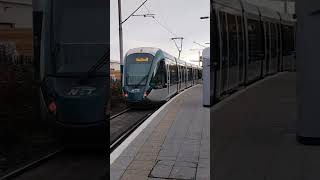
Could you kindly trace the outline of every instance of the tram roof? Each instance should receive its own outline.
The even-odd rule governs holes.
[[[276,19],[280,21],[280,16],[278,12],[276,11],[274,11],[266,7],[259,7],[260,12],[262,17],[264,17]]]
[[[186,61],[179,59],[171,55],[159,48],[151,47],[137,47],[139,48],[134,48],[127,51],[126,56],[137,53],[147,53],[151,54],[155,56],[158,51],[161,51],[164,55],[167,58],[177,62],[179,64],[187,65],[189,67],[194,67],[202,69],[201,68],[201,67],[197,65],[195,65]]]
[[[242,6],[239,0],[216,0],[214,1],[213,2],[213,3],[225,6],[231,8],[238,9],[242,9]]]
[[[222,10],[227,9],[229,9],[225,11],[232,11],[237,10],[237,11],[241,10],[241,13],[243,10],[246,14],[255,16],[257,19],[261,14],[262,18],[271,18],[276,20],[280,20],[280,15],[283,22],[284,21],[289,22],[293,22],[295,21],[292,16],[293,15],[282,13],[280,13],[271,9],[267,7],[252,5],[254,4],[249,3],[244,0],[215,0],[214,3]]]
[[[159,48],[151,47],[137,47],[139,48],[135,48],[128,50],[127,55],[127,56],[131,54],[140,53],[147,53],[151,54],[155,56],[158,51],[160,50]]]

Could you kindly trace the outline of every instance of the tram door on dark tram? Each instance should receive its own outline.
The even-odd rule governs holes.
[[[220,80],[221,78],[220,85],[220,94],[222,94],[226,92],[227,91],[228,81],[228,41],[228,33],[227,18],[226,13],[222,12],[220,12],[219,15],[220,21],[222,46],[221,45],[222,51],[222,53],[220,61],[221,63],[220,68],[221,66],[220,73]]]
[[[228,73],[228,90],[233,89],[238,86],[238,79],[239,71],[238,64],[239,66],[238,57],[238,29],[236,16],[227,14],[228,30],[228,36],[229,44],[228,42],[229,48],[229,52]]]
[[[266,59],[264,69],[264,74],[269,74],[270,70],[269,69],[271,54],[271,46],[270,39],[271,41],[270,36],[271,38],[270,31],[270,24],[271,23],[267,22],[265,23],[266,39],[265,37],[266,41],[266,44],[265,42],[266,48],[265,47],[266,51]]]
[[[237,16],[238,30],[238,34],[239,52],[238,56],[239,60],[239,82],[240,84],[244,83],[245,63],[245,49],[244,32],[244,27],[243,18],[241,16]]]
[[[219,74],[220,70],[220,46],[219,31],[217,15],[213,7],[212,9],[212,21],[213,21],[211,25],[212,33],[211,37],[212,43],[209,45],[212,47],[210,47],[213,52],[210,56],[210,65],[211,63],[210,70],[210,76],[211,82],[212,84],[210,88],[212,88],[211,91],[213,91],[213,95],[212,98],[217,97],[218,99],[219,95],[220,94],[216,94],[219,92],[218,86],[219,80],[217,76]],[[212,99],[212,103],[214,100],[215,99]]]
[[[167,74],[166,78],[167,76],[167,85],[168,95],[170,95],[170,84],[171,86],[170,81],[170,73],[169,64],[166,64],[166,67],[167,71],[166,69]]]
[[[280,66],[279,68],[280,60],[281,53],[280,40],[281,42],[280,35],[280,25],[278,24],[276,24],[276,47],[277,45],[276,52],[276,59],[277,65],[276,69],[277,67],[277,72],[280,72]]]
[[[270,67],[270,73],[273,74],[277,72],[278,61],[277,52],[278,47],[277,42],[277,31],[276,27],[277,28],[276,24],[272,23],[270,25],[271,44],[271,54],[270,65],[269,63]]]
[[[279,40],[278,43],[279,52],[278,57],[278,72],[280,72],[284,69],[282,69],[283,55],[282,40],[282,25],[280,24],[278,24],[278,33],[277,33],[279,38],[277,39]]]

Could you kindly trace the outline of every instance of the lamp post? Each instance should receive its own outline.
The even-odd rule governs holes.
[[[122,79],[123,71],[123,34],[122,23],[123,25],[122,19],[121,2],[121,0],[118,0],[118,13],[119,19],[118,17],[119,23],[119,41],[120,57],[120,82],[123,83],[123,77]]]

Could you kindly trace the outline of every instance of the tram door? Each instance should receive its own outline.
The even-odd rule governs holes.
[[[275,59],[276,57],[276,67],[277,65],[276,69],[276,72],[279,72],[280,71],[279,67],[280,59],[281,52],[280,45],[280,39],[279,30],[280,32],[279,25],[277,24],[275,24],[276,32],[275,31],[276,35],[275,34],[276,38],[276,52],[275,57],[276,55]]]
[[[277,43],[277,28],[276,24],[272,23],[271,25],[270,23],[270,27],[271,43],[271,54],[269,66],[271,67],[269,69],[271,74],[276,73],[277,71],[278,61],[277,48],[278,50]]]
[[[166,66],[167,72],[166,70],[167,74],[167,83],[168,97],[170,94],[170,84],[171,86],[170,81],[170,71],[169,64],[166,64]]]
[[[268,22],[267,21],[265,25],[266,37],[266,59],[264,72],[265,70],[266,74],[269,74],[270,70],[270,64],[271,52],[270,54],[271,49],[270,36],[271,38],[270,33],[270,23]]]
[[[178,67],[179,79],[178,77],[179,85],[178,91],[179,93],[182,89],[182,81],[183,83],[182,76],[182,66],[178,65]]]
[[[240,84],[244,84],[245,68],[245,48],[244,31],[244,27],[243,18],[241,16],[237,16],[238,29],[238,33],[239,53],[238,58],[239,56],[239,80]]]
[[[221,65],[220,72],[220,94],[222,94],[226,92],[228,87],[228,65],[229,61],[228,50],[228,33],[227,18],[226,13],[222,12],[220,12],[219,15],[220,20],[221,36],[221,44],[222,52],[220,61],[221,61],[220,67]]]
[[[283,45],[282,29],[282,25],[280,24],[278,24],[278,41],[279,39],[278,44],[279,49],[278,64],[278,72],[282,72],[283,70],[282,63],[283,65],[283,48],[282,43]]]
[[[227,15],[228,29],[228,50],[229,48],[228,54],[229,58],[228,65],[228,90],[233,89],[238,86],[238,81],[239,69],[238,64],[239,66],[238,52],[239,54],[238,43],[238,29],[236,16],[232,15]]]

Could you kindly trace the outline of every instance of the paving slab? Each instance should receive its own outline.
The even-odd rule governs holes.
[[[210,157],[210,109],[202,107],[202,85],[197,86],[187,90],[170,102],[155,118],[129,145],[111,165],[111,170],[116,170],[111,179],[114,180],[134,179],[139,180],[148,179],[178,179],[182,180],[187,179],[205,179],[210,180],[210,165],[209,161]]]

